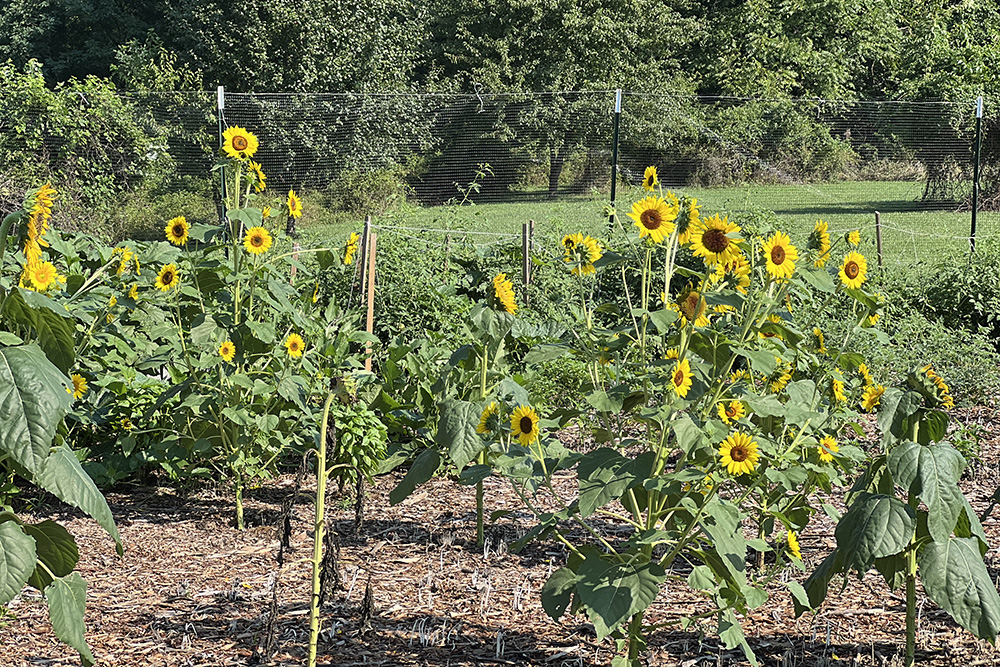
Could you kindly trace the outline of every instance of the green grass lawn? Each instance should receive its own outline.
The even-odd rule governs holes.
[[[949,208],[933,209],[920,203],[923,184],[912,182],[845,182],[808,185],[753,185],[719,188],[674,189],[674,193],[697,197],[704,214],[716,212],[732,215],[747,210],[767,210],[776,213],[780,226],[792,236],[794,242],[803,243],[818,218],[827,222],[832,236],[857,228],[863,232],[863,251],[875,258],[875,211],[881,214],[884,259],[887,264],[907,264],[917,261],[932,261],[944,254],[968,253],[971,215],[968,211],[956,212]],[[534,219],[536,237],[549,238],[580,231],[612,241],[621,230],[610,231],[605,213],[606,201],[598,196],[562,196],[556,200],[547,200],[542,189],[512,193],[511,201],[473,205],[421,207],[407,205],[373,220],[377,226],[408,228],[394,233],[431,245],[445,242],[445,234],[422,230],[453,229],[452,244],[464,242],[480,245],[519,239],[523,222]],[[345,219],[332,223],[311,225],[309,232],[315,239],[339,238],[360,227],[360,221]],[[1000,234],[1000,213],[980,212],[976,235],[983,243]],[[622,223],[628,228],[632,222],[625,216],[633,202],[645,195],[638,188],[628,188],[618,193],[617,204]],[[476,232],[464,236],[459,232]]]

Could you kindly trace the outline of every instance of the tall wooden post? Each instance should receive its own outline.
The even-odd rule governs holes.
[[[367,256],[367,303],[366,330],[369,334],[373,334],[374,310],[375,273],[376,259],[376,249],[377,235],[373,233],[369,233],[369,240]],[[371,361],[372,347],[370,341],[366,345],[366,354],[365,365],[366,371],[371,372],[372,365]],[[366,229],[370,229],[370,217],[366,224]]]
[[[880,213],[876,210],[875,215],[876,243],[877,247],[877,257],[878,265],[881,269],[883,266],[883,248],[882,233],[880,221]]]
[[[527,223],[523,223],[522,228],[522,254],[523,258],[522,275],[522,279],[524,287],[524,302],[526,305],[530,304],[529,288],[531,283],[531,273],[532,265],[531,258],[533,235],[534,221],[530,219]]]

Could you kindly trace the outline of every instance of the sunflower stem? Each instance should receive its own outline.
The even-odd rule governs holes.
[[[308,667],[316,667],[319,627],[320,577],[325,521],[324,516],[327,475],[326,464],[326,447],[330,409],[335,394],[330,392],[324,404],[316,466],[317,486],[315,505],[314,539],[312,563],[312,580],[310,606],[310,632],[308,662]]]

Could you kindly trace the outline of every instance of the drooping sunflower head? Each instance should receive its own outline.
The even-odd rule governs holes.
[[[71,392],[74,399],[80,399],[88,390],[88,384],[85,378],[79,374],[72,374],[71,378],[72,382],[72,390]],[[66,391],[70,391],[68,387]]]
[[[345,246],[343,262],[345,265],[349,265],[353,263],[353,258],[357,251],[360,239],[360,235],[356,232],[352,232],[347,241]]]
[[[513,284],[507,277],[505,273],[500,273],[493,279],[493,295],[496,303],[506,312],[510,314],[515,314],[517,310],[517,305],[514,298]]]
[[[232,158],[239,159],[244,159],[252,157],[256,152],[259,146],[259,142],[256,136],[251,132],[243,128],[236,126],[231,126],[224,131],[223,136],[224,143],[223,148],[224,153]]]
[[[776,362],[775,370],[766,378],[766,382],[771,392],[776,394],[782,391],[787,385],[791,381],[793,370],[791,363],[786,362],[775,356]]]
[[[828,223],[817,219],[814,229],[810,235],[808,241],[808,248],[816,253],[814,264],[817,268],[825,265],[831,247],[831,243],[828,228]]]
[[[289,191],[286,203],[289,216],[296,219],[301,217],[303,211],[301,198],[292,190]]]
[[[513,412],[511,418],[511,431],[513,436],[517,438],[521,445],[528,446],[539,439],[540,430],[538,426],[539,418],[535,410],[530,406],[523,405],[517,407]]]
[[[709,326],[710,320],[707,304],[702,292],[689,284],[680,294],[675,302],[668,306],[680,314],[680,323],[682,327],[692,323],[697,327]]]
[[[136,300],[138,297],[138,283],[133,283],[128,292],[128,297],[133,300]]]
[[[788,530],[786,535],[787,551],[789,555],[798,560],[802,559],[800,546],[795,531]]]
[[[154,284],[156,288],[164,292],[169,290],[179,284],[179,276],[176,265],[172,263],[163,266],[160,271],[156,279]]]
[[[840,402],[845,402],[848,401],[844,392],[845,382],[836,378],[832,378],[831,383],[831,390],[835,401]]]
[[[825,338],[822,330],[815,326],[812,331],[812,341],[814,349],[819,353],[826,353],[825,342]]]
[[[294,358],[298,358],[302,357],[305,347],[304,340],[296,333],[290,333],[287,337],[284,343],[288,356]]]
[[[867,278],[867,266],[866,259],[862,254],[852,251],[845,256],[839,271],[839,276],[843,285],[852,289],[859,289],[863,285]]]
[[[871,412],[874,408],[876,406],[880,404],[880,400],[885,391],[885,387],[878,384],[873,384],[865,388],[862,396],[861,407],[867,412]]]
[[[219,356],[226,362],[231,362],[235,355],[236,350],[234,345],[231,341],[227,340],[220,345],[218,352]]]
[[[741,419],[746,416],[746,411],[742,401],[736,400],[732,400],[728,402],[720,402],[717,407],[718,414],[721,420],[728,425],[732,425]]]
[[[659,183],[657,175],[657,171],[655,166],[650,166],[645,169],[644,176],[642,183],[644,189],[648,191],[653,191],[658,184]]]
[[[791,244],[789,236],[782,232],[777,232],[763,244],[762,249],[766,262],[766,270],[769,275],[778,280],[783,280],[791,277],[795,268],[795,262],[798,258],[797,250],[795,246]]]
[[[479,424],[476,429],[476,433],[483,434],[494,433],[498,431],[500,426],[499,413],[499,407],[495,401],[491,401],[482,412]]]
[[[256,192],[262,192],[266,187],[266,176],[262,170],[262,165],[251,160],[248,164],[248,171]]]
[[[676,364],[670,374],[670,388],[674,391],[676,395],[682,398],[686,397],[692,387],[693,381],[693,376],[690,368],[690,364],[687,359],[683,359]]]
[[[858,373],[863,379],[865,386],[869,386],[873,384],[873,379],[869,369],[865,363],[861,363],[857,369]]]
[[[662,243],[674,230],[675,226],[674,222],[679,214],[679,205],[673,204],[667,199],[654,196],[650,196],[632,205],[632,210],[628,215],[634,222],[639,231],[640,238],[649,237],[653,243]]]
[[[272,245],[272,238],[266,227],[251,227],[245,234],[243,244],[247,252],[256,255],[260,255],[268,251]]]
[[[839,447],[835,438],[831,435],[826,435],[818,441],[817,452],[821,461],[828,464],[834,460],[834,455],[839,451]]]
[[[691,249],[695,255],[702,258],[706,266],[713,266],[720,263],[725,264],[736,259],[741,252],[739,245],[743,240],[738,235],[741,230],[739,226],[716,214],[707,218],[700,218],[697,223],[693,224],[690,232],[691,240]]]
[[[190,226],[184,216],[179,216],[168,221],[165,230],[166,240],[175,245],[182,246],[188,241]]]
[[[757,443],[748,435],[739,431],[735,431],[722,442],[719,449],[720,461],[727,469],[730,475],[737,476],[750,473],[756,468],[760,456]]]

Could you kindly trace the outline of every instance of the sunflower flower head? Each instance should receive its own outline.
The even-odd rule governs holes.
[[[885,386],[877,384],[873,384],[867,387],[866,387],[862,396],[861,407],[867,412],[872,412],[875,407],[880,404],[880,400],[885,391]]]
[[[156,279],[154,284],[156,288],[164,292],[168,291],[179,284],[179,276],[176,265],[172,263],[163,266],[160,271]]]
[[[839,451],[839,447],[835,438],[831,435],[826,435],[818,441],[817,452],[822,463],[831,463],[834,459],[834,455]]]
[[[798,255],[796,247],[791,244],[790,237],[783,232],[777,232],[763,244],[762,249],[766,262],[766,270],[769,275],[778,280],[782,280],[790,278],[794,271]]]
[[[501,309],[510,314],[515,314],[517,310],[517,305],[514,298],[513,284],[507,277],[505,273],[500,273],[493,279],[493,293],[495,301]]]
[[[726,438],[720,445],[719,450],[720,462],[726,468],[730,475],[737,476],[750,473],[756,468],[760,456],[757,443],[748,435],[739,431],[735,431]]]
[[[680,323],[683,328],[693,321],[694,327],[704,327],[709,325],[710,321],[706,299],[701,292],[689,284],[681,293],[676,300],[667,306],[680,314]]]
[[[847,242],[854,247],[858,247],[860,243],[861,239],[860,230],[854,230],[847,233],[846,238]]]
[[[686,397],[692,387],[693,379],[688,359],[685,359],[678,362],[674,367],[670,375],[670,386],[676,395],[682,398]]]
[[[301,198],[292,190],[289,190],[286,203],[289,217],[297,219],[301,217],[303,211]]]
[[[564,250],[564,262],[570,265],[572,274],[578,276],[586,276],[595,275],[596,269],[594,265],[603,255],[603,250],[599,241],[588,236],[584,237],[582,233],[564,236],[562,243]]]
[[[676,201],[676,197],[670,196],[674,199],[651,196],[633,204],[631,212],[627,214],[634,222],[639,231],[640,238],[648,238],[654,243],[660,244],[674,231],[676,219],[679,213],[679,205]]]
[[[33,289],[39,292],[46,292],[60,282],[65,280],[58,272],[55,266],[50,262],[37,262],[27,267],[27,276]]]
[[[741,230],[739,226],[728,221],[727,217],[721,217],[714,215],[707,218],[700,218],[696,224],[692,224],[690,232],[690,245],[693,252],[696,256],[702,258],[706,266],[714,266],[718,264],[726,264],[736,259],[741,253],[739,246],[743,239],[737,235]]]
[[[513,436],[517,438],[521,445],[526,446],[530,446],[533,442],[538,441],[540,432],[538,426],[539,418],[535,410],[529,406],[524,405],[516,407],[511,417],[511,431]]]
[[[232,158],[239,159],[246,159],[252,157],[256,152],[259,146],[259,142],[256,136],[251,132],[241,127],[235,126],[231,126],[224,131],[223,136],[224,143],[223,148],[224,153]]]
[[[266,187],[266,176],[262,170],[262,165],[252,160],[248,162],[248,172],[250,177],[253,182],[255,191],[258,192],[262,192]]]
[[[801,550],[795,531],[788,530],[786,535],[787,553],[796,560],[801,560]]]
[[[822,330],[817,327],[813,327],[812,334],[812,341],[813,347],[816,351],[818,353],[822,354],[827,352],[825,345],[825,338]]]
[[[360,240],[360,235],[356,232],[352,232],[347,241],[345,248],[343,261],[344,265],[352,265],[354,257],[358,249],[358,245]]]
[[[499,407],[495,401],[491,401],[486,407],[481,414],[480,421],[476,428],[476,432],[480,434],[486,434],[498,432],[500,426],[499,411]]]
[[[190,226],[184,216],[179,216],[168,221],[165,230],[166,240],[177,246],[182,246],[188,241]]]
[[[304,340],[296,333],[290,333],[287,337],[284,343],[288,356],[294,358],[298,358],[302,357],[305,347]]]
[[[652,192],[659,183],[657,175],[657,171],[655,166],[650,166],[645,169],[642,185],[644,189]]]
[[[235,356],[236,350],[234,344],[229,340],[225,340],[220,346],[218,350],[219,356],[227,363],[231,362]]]
[[[717,411],[720,418],[726,425],[732,425],[741,419],[746,416],[746,411],[742,401],[737,400],[733,400],[728,402],[720,402],[717,407]]]
[[[71,378],[72,384],[72,391],[68,387],[66,391],[71,393],[74,399],[80,399],[88,390],[88,384],[85,378],[79,374],[72,374]]]
[[[815,252],[814,266],[819,267],[823,267],[828,259],[829,252],[831,248],[831,243],[828,228],[828,223],[818,219],[815,224],[814,228],[809,237],[807,247]]]
[[[867,278],[867,266],[866,259],[862,254],[852,251],[845,256],[839,271],[839,276],[843,285],[851,289],[860,289]]]
[[[273,240],[270,234],[266,228],[258,226],[248,229],[245,234],[243,241],[243,245],[247,252],[256,255],[260,255],[266,252],[271,248]]]

